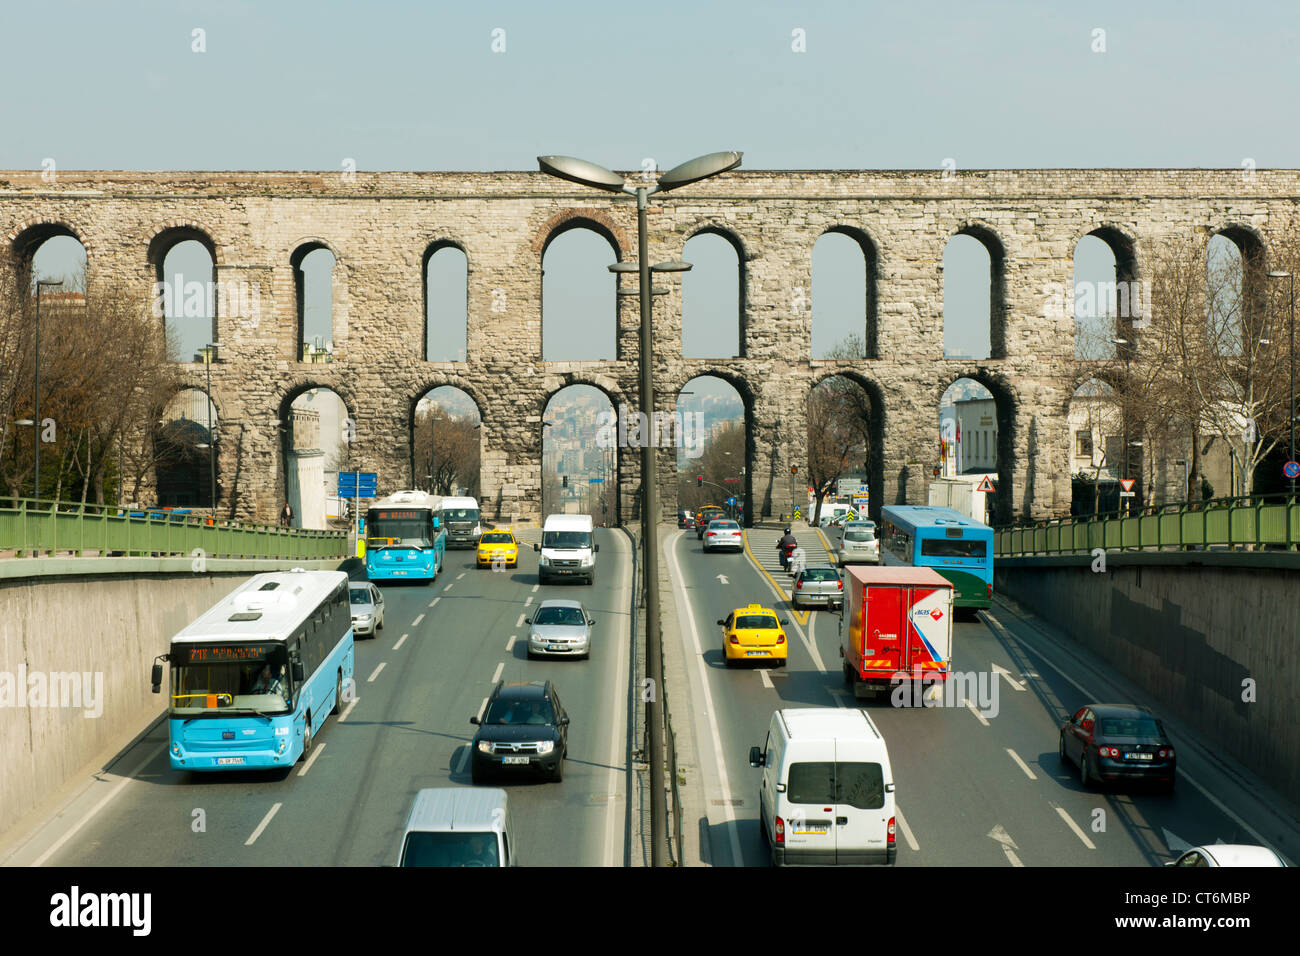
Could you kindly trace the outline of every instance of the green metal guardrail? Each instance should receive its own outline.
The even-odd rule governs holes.
[[[1009,557],[1090,552],[1098,548],[1106,550],[1190,550],[1214,547],[1296,550],[1300,543],[1300,499],[1274,495],[1215,499],[1199,502],[1149,506],[1131,515],[1116,513],[1052,519],[1022,526],[998,529],[995,533],[995,557]]]
[[[255,558],[324,559],[349,556],[348,538],[346,532],[293,529],[216,519],[204,514],[180,513],[158,509],[131,510],[113,506],[20,499],[0,499],[0,551],[13,550],[18,558],[33,552],[70,553],[79,557],[86,551],[97,551],[102,555],[145,556],[193,555],[198,548],[208,558]]]

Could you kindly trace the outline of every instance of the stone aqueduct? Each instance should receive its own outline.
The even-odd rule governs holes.
[[[807,395],[816,382],[833,373],[847,373],[868,389],[875,409],[872,504],[923,501],[935,454],[937,406],[946,387],[962,375],[983,383],[999,401],[999,517],[1038,517],[1069,509],[1067,405],[1086,373],[1074,359],[1074,318],[1044,309],[1045,289],[1071,284],[1073,247],[1082,236],[1096,234],[1112,247],[1121,279],[1140,279],[1153,244],[1165,236],[1222,231],[1248,237],[1266,251],[1270,233],[1297,215],[1300,171],[1106,170],[971,171],[951,177],[920,171],[737,171],[652,200],[649,216],[651,262],[681,258],[685,240],[703,231],[724,235],[739,252],[742,283],[741,356],[720,361],[682,358],[680,282],[654,301],[657,407],[668,413],[687,380],[708,373],[732,382],[746,403],[748,434],[748,515],[787,510],[792,465],[803,471]],[[351,467],[380,472],[381,491],[413,486],[410,434],[414,403],[431,387],[454,384],[477,401],[482,417],[481,497],[488,514],[536,520],[540,506],[542,415],[550,395],[572,383],[594,384],[617,403],[637,404],[638,309],[635,296],[618,296],[617,359],[597,362],[541,361],[541,257],[549,240],[579,225],[603,234],[623,261],[636,256],[635,203],[531,173],[238,173],[62,172],[50,183],[33,171],[0,172],[0,254],[20,263],[49,235],[74,235],[87,250],[89,283],[110,277],[138,284],[145,298],[158,276],[158,260],[174,240],[197,238],[212,252],[218,281],[242,280],[260,290],[258,315],[217,315],[221,360],[212,368],[212,391],[221,424],[220,472],[229,477],[221,505],[233,517],[270,520],[283,498],[285,457],[279,429],[294,398],[312,386],[338,392],[356,424]],[[868,262],[868,359],[850,361],[810,360],[811,313],[793,305],[810,286],[813,242],[830,230],[856,237]],[[944,359],[942,250],[960,232],[981,240],[992,258],[991,359]],[[461,247],[468,260],[468,351],[464,362],[424,362],[424,256],[440,243]],[[334,253],[334,361],[327,365],[300,362],[293,253],[314,242]],[[621,516],[635,513],[640,451],[618,451]],[[660,451],[661,501],[667,517],[676,506],[675,454]],[[204,390],[203,366],[186,366],[187,386]],[[636,288],[634,275],[619,277],[620,289]]]

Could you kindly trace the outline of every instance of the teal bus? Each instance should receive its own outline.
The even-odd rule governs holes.
[[[353,686],[355,657],[347,574],[340,571],[294,570],[256,574],[174,636],[168,652],[152,668],[153,693],[160,693],[163,660],[170,664],[170,692],[168,712],[168,755],[172,769],[210,771],[289,767],[311,750],[314,737],[330,714],[338,714],[346,691]]]
[[[365,562],[369,579],[373,581],[422,580],[431,584],[444,564],[447,535],[443,522],[443,498],[415,490],[404,490],[372,503],[367,510],[366,527]]]
[[[894,506],[882,507],[878,535],[882,564],[933,568],[954,585],[954,607],[980,609],[991,607],[993,588],[993,530],[988,526],[951,508],[935,506]]]

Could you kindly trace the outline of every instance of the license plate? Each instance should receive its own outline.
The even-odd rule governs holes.
[[[568,650],[568,645],[556,645],[547,645],[547,651],[561,651]]]
[[[797,835],[824,835],[829,833],[829,824],[805,824],[802,829],[797,829],[793,832]]]
[[[503,764],[512,765],[520,765],[529,763],[529,758],[526,756],[507,756],[502,758]]]
[[[747,651],[746,656],[754,657],[757,656],[767,656],[768,652],[762,651]]]
[[[407,573],[403,570],[394,570],[393,573],[399,575],[404,575]]]
[[[241,757],[224,757],[220,758],[217,758],[217,765],[243,765],[245,762],[245,758]]]
[[[1134,760],[1146,760],[1148,761],[1153,759],[1153,755],[1148,753],[1125,753],[1125,759]]]

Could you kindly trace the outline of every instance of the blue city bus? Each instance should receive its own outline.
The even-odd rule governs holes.
[[[255,575],[174,636],[167,654],[161,656],[152,669],[153,693],[160,692],[163,660],[170,663],[169,736],[168,755],[172,769],[204,771],[289,767],[311,750],[313,738],[330,714],[337,714],[354,679],[354,643],[346,573],[339,571],[308,571],[300,569]]]
[[[990,608],[993,589],[993,530],[986,525],[951,508],[935,506],[886,506],[881,509],[881,519],[878,532],[881,560],[885,565],[933,568],[954,585],[954,608]]]
[[[366,517],[365,561],[369,578],[373,581],[396,580],[423,580],[431,583],[443,567],[447,536],[442,517],[442,498],[417,491],[396,492],[370,505]]]

